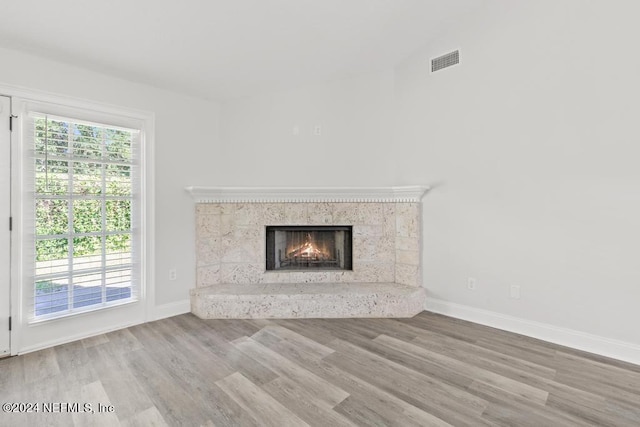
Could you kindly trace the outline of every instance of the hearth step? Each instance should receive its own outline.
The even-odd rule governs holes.
[[[285,284],[220,284],[191,290],[191,312],[202,319],[310,318],[383,318],[401,318],[412,317],[424,310],[426,295],[425,289],[421,287],[411,287],[394,283],[289,283]]]

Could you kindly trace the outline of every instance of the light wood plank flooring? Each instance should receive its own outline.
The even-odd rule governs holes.
[[[0,425],[5,426],[317,426],[450,426],[640,426],[640,367],[475,324],[425,312],[411,319],[202,320],[187,314],[0,361],[0,402],[37,403],[39,413],[0,413]]]

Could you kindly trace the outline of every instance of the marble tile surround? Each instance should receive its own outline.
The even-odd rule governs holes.
[[[196,238],[197,288],[226,284],[248,285],[278,283],[392,283],[412,287],[421,287],[420,251],[421,223],[420,202],[277,202],[273,203],[227,202],[221,203],[196,203]],[[265,234],[267,225],[332,225],[353,225],[353,271],[287,272],[265,271]]]

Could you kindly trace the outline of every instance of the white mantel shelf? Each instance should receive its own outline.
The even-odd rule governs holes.
[[[424,195],[431,187],[415,185],[413,186],[378,187],[249,187],[200,187],[194,186],[186,187],[186,191],[190,194],[196,203],[338,203],[342,202],[349,203],[419,203]]]

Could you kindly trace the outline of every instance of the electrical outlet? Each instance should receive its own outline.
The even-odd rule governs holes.
[[[169,280],[173,281],[177,279],[177,270],[174,268],[169,270]]]
[[[467,283],[467,285],[468,289],[473,291],[476,290],[477,284],[477,282],[475,278],[469,277]]]
[[[320,136],[322,133],[322,129],[321,125],[318,125],[314,126],[314,135],[316,136]]]
[[[511,285],[510,288],[510,297],[513,299],[520,299],[520,286],[518,285]]]

